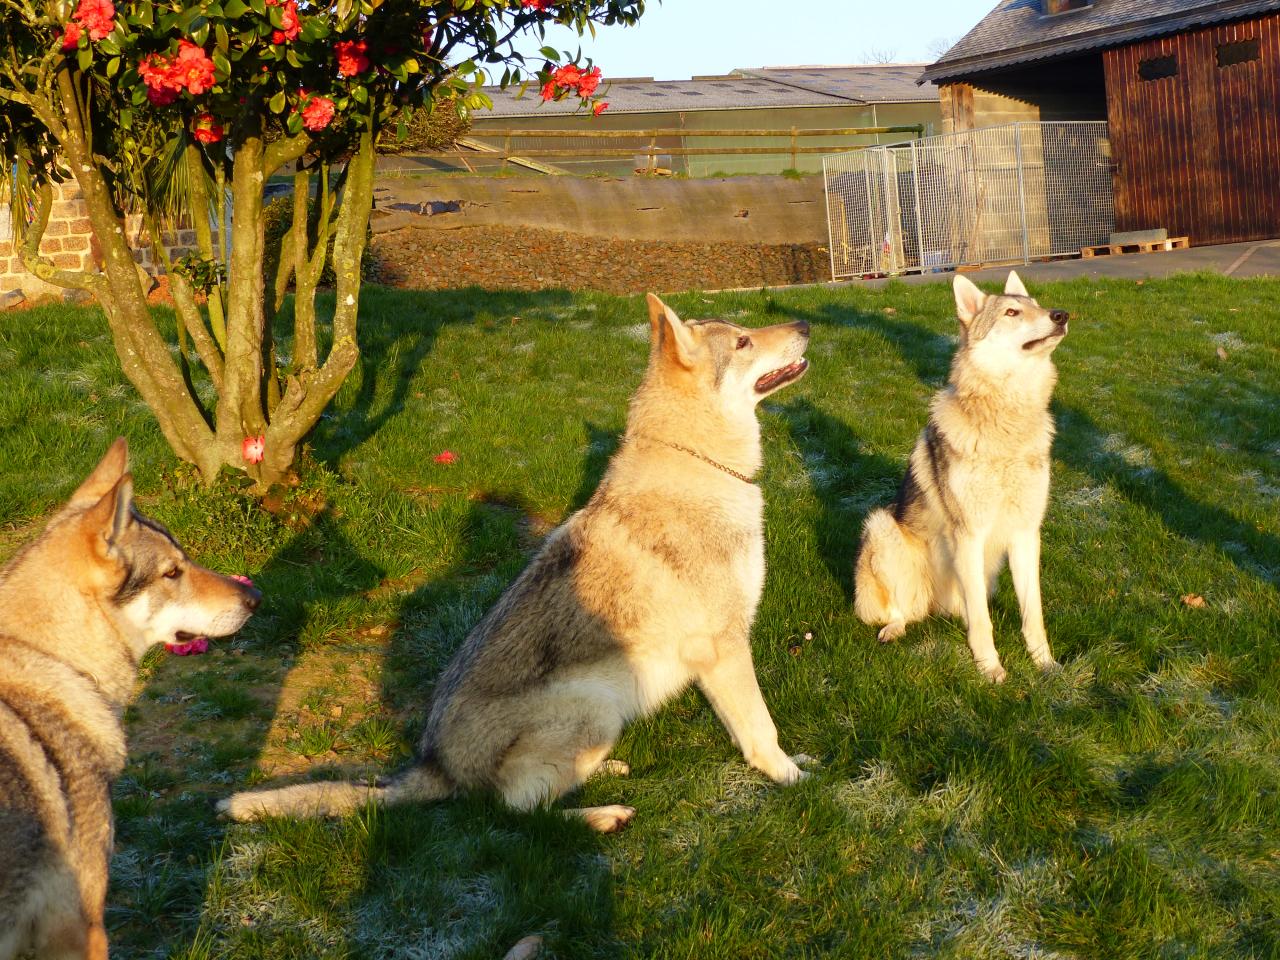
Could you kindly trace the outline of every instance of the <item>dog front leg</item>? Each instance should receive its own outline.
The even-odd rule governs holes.
[[[778,744],[776,729],[760,691],[750,653],[749,643],[745,638],[737,643],[722,645],[720,656],[697,672],[697,682],[749,764],[763,772],[777,783],[786,784],[795,783],[805,775]]]
[[[988,607],[983,537],[971,536],[960,540],[956,545],[954,560],[966,614],[968,644],[979,670],[989,679],[998,683],[1005,679],[1006,673],[1000,662],[993,640],[993,630]]]
[[[1020,607],[1023,633],[1027,649],[1033,661],[1040,670],[1048,671],[1059,667],[1051,652],[1043,620],[1039,573],[1040,561],[1040,544],[1038,531],[1019,531],[1009,541],[1009,563],[1011,576]]]

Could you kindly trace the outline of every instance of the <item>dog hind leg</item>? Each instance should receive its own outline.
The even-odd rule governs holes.
[[[904,531],[888,510],[882,508],[870,513],[864,525],[863,538],[855,573],[855,612],[864,623],[883,624],[877,635],[880,642],[889,642],[903,636],[907,623],[927,617],[931,607],[931,581],[925,547],[918,539]]]

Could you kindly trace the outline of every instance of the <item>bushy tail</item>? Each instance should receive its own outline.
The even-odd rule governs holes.
[[[217,803],[219,813],[239,822],[274,816],[310,817],[346,815],[371,803],[380,806],[401,802],[443,799],[453,793],[453,785],[441,773],[421,765],[407,769],[384,787],[339,781],[306,783],[276,789],[238,793]]]
[[[931,605],[931,583],[926,549],[919,539],[902,528],[888,509],[880,508],[868,515],[864,524],[861,544],[855,570],[855,613],[866,624],[880,624],[917,620],[927,615]]]

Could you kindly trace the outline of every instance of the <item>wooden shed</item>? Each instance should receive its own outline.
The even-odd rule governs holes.
[[[1002,0],[993,11],[924,73],[923,80],[939,84],[944,129],[965,130],[1017,120],[1105,119],[1109,120],[1117,231],[1166,227],[1171,236],[1188,236],[1195,245],[1280,237],[1280,0]]]

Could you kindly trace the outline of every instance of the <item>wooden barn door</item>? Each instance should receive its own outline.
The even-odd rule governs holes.
[[[1104,52],[1111,139],[1116,170],[1115,193],[1117,230],[1133,230],[1166,227],[1171,236],[1189,236],[1194,245],[1280,237],[1280,14],[1152,40]]]

